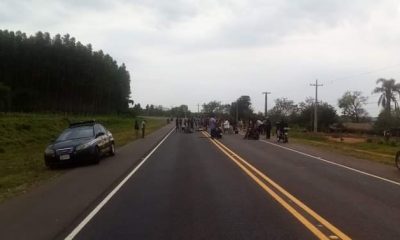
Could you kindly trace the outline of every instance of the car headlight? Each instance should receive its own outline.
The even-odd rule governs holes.
[[[55,152],[51,147],[47,147],[45,150],[45,155],[48,155],[55,156]]]
[[[91,141],[80,145],[76,147],[76,151],[84,150],[85,149],[91,146],[93,146],[91,145],[95,142],[93,141]]]

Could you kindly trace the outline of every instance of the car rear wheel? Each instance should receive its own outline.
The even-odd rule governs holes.
[[[396,167],[400,170],[400,151],[398,152],[397,152],[395,160]]]
[[[109,155],[114,156],[115,154],[115,147],[114,143],[111,143],[110,147],[109,148]]]

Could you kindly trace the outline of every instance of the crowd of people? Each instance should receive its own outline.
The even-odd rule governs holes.
[[[175,118],[176,132],[192,133],[195,131],[199,131],[203,130],[203,126],[207,126],[206,121],[206,119],[204,118],[190,117],[192,118]]]
[[[233,133],[237,127],[234,125],[232,125],[228,119],[222,120],[213,116],[208,118],[202,117],[180,118],[175,118],[176,132],[191,133],[195,131],[206,131],[210,130],[210,134],[214,137],[214,135],[217,136],[222,135],[222,133],[228,134],[229,133]]]
[[[272,129],[272,124],[269,118],[264,119],[266,120],[249,120],[246,128],[246,132],[244,138],[245,139],[253,139],[258,140],[260,137],[260,135],[265,135],[267,140],[271,138],[271,133],[273,136]],[[288,129],[288,124],[283,120],[285,119],[281,119],[281,121],[275,123],[275,133],[278,140],[279,141],[282,136]]]
[[[212,138],[221,138],[223,134],[237,134],[241,131],[245,132],[244,139],[259,139],[261,135],[265,135],[266,139],[270,139],[272,135],[276,134],[278,141],[282,134],[286,131],[288,126],[286,122],[282,119],[281,121],[275,123],[275,133],[272,132],[273,125],[269,118],[263,119],[253,119],[245,122],[241,120],[237,122],[229,119],[218,118],[214,116],[208,117],[210,118],[204,117],[176,118],[175,117],[176,132],[188,133],[192,133],[196,131],[209,131]]]

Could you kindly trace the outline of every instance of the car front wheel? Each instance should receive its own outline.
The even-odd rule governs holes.
[[[114,156],[115,154],[115,147],[114,143],[111,143],[110,147],[109,148],[109,155]]]
[[[396,167],[400,170],[400,151],[398,152],[397,152],[395,160]]]

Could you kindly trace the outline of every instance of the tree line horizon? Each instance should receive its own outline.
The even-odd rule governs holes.
[[[100,50],[93,52],[91,44],[84,45],[68,34],[63,35],[57,34],[52,37],[49,33],[39,31],[34,35],[28,36],[20,31],[0,30],[0,111],[11,112],[58,112],[81,113],[110,113],[127,111],[130,100],[130,75],[124,63],[120,65],[109,55]]]
[[[364,107],[367,103],[368,98],[364,96],[361,91],[346,91],[338,100],[337,104],[341,111],[341,115],[338,114],[334,106],[322,101],[318,105],[318,125],[320,130],[327,131],[331,125],[335,123],[351,122],[356,123],[374,123],[374,129],[377,133],[391,128],[400,127],[400,107],[399,103],[400,95],[400,83],[396,83],[395,79],[385,79],[381,78],[376,81],[379,86],[372,90],[372,94],[380,94],[378,102],[378,106],[382,107],[381,111],[376,120],[374,122]],[[290,123],[307,129],[312,130],[314,118],[314,98],[308,98],[296,105],[293,100],[285,98],[279,98],[274,100],[275,104],[273,108],[268,111],[267,116],[273,122],[277,122],[284,119]],[[236,103],[238,106],[238,111],[237,116],[239,120],[247,121],[251,119],[265,119],[264,113],[261,112],[255,113],[249,96],[243,95],[230,104],[224,104],[219,101],[215,100],[202,104],[201,115],[210,116],[212,115],[235,122],[236,120]],[[141,114],[152,116],[160,115],[167,116],[185,117],[198,114],[190,112],[187,105],[183,105],[166,110],[163,106],[148,105],[144,108],[141,108],[140,104],[135,104],[133,109]]]

